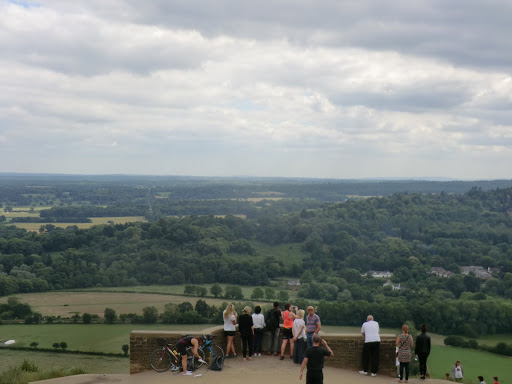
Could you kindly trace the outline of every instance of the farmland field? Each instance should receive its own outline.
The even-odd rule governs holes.
[[[305,254],[301,250],[301,244],[297,243],[288,244],[284,244],[273,246],[257,242],[251,242],[251,246],[255,249],[258,255],[253,258],[262,260],[264,258],[273,256],[279,261],[283,262],[284,265],[289,265],[296,264],[301,265]]]
[[[199,333],[203,330],[215,326],[208,324],[191,325],[139,324],[49,324],[32,325],[19,324],[15,325],[2,325],[2,337],[16,340],[16,346],[28,347],[33,342],[39,342],[38,348],[52,348],[52,343],[66,341],[69,350],[74,350],[94,352],[117,353],[123,353],[121,348],[123,344],[129,344],[129,338],[131,330],[154,330],[181,331],[184,333]]]
[[[81,229],[89,228],[95,225],[106,224],[110,221],[116,224],[122,224],[130,222],[145,221],[147,220],[141,216],[129,216],[125,217],[103,217],[91,218],[92,223],[11,223],[19,228],[23,228],[29,231],[39,231],[39,229],[42,225],[51,224],[57,227],[61,228],[65,228],[69,226],[76,226]],[[22,217],[30,216],[26,213],[22,214],[24,215],[19,215],[19,217],[24,216]],[[31,217],[38,217],[40,214],[34,214],[36,215]]]
[[[202,299],[206,301],[210,304],[209,299],[228,302],[233,300],[225,299],[215,299],[211,296],[210,291],[212,284],[201,284],[197,286],[208,288],[208,293],[207,297],[197,297],[184,295],[184,291],[185,285],[162,285],[140,286],[118,287],[109,287],[80,289],[83,292],[116,292],[139,293],[149,293],[179,296],[182,301],[195,301],[199,299]],[[244,299],[241,301],[252,301],[250,298],[254,289],[258,287],[254,286],[240,286]],[[297,292],[293,291],[288,288],[282,287],[271,287],[277,293],[282,290],[288,292],[291,300],[295,299],[297,296]],[[228,284],[219,284],[224,289]],[[267,287],[260,286],[263,290]],[[258,301],[258,303],[263,302],[264,304],[264,301]],[[213,304],[218,303],[215,300]],[[268,303],[272,302],[273,301],[268,301]]]
[[[39,312],[44,316],[53,316],[70,317],[78,312],[80,314],[85,313],[96,314],[103,318],[104,311],[106,307],[114,309],[118,314],[125,313],[136,313],[141,314],[144,307],[151,306],[155,306],[159,312],[163,312],[164,306],[168,303],[181,303],[187,300],[193,304],[200,298],[194,297],[188,297],[157,294],[131,293],[105,292],[66,292],[61,291],[54,292],[23,294],[16,294],[20,302],[27,303],[31,306],[33,310]],[[228,300],[223,299],[203,298],[208,304],[220,305]],[[7,297],[0,298],[0,303],[7,303]]]
[[[117,374],[125,374],[129,373],[129,358],[100,356],[82,355],[51,353],[24,351],[12,350],[8,348],[0,348],[0,372],[9,367],[19,365],[25,359],[36,364],[41,369],[47,370],[54,369],[62,369],[81,368],[88,373]]]

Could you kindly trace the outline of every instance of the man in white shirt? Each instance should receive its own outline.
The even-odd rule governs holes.
[[[363,370],[358,372],[362,374],[367,375],[369,366],[371,366],[371,376],[376,376],[378,371],[379,359],[380,345],[379,324],[374,320],[372,315],[369,315],[366,322],[362,324],[361,332],[365,339],[365,343],[363,349],[363,353],[362,360]]]

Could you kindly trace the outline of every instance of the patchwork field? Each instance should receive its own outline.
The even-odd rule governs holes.
[[[106,224],[110,222],[117,224],[122,224],[130,222],[146,221],[145,217],[139,216],[129,216],[125,217],[111,217],[91,218],[92,223],[11,223],[19,228],[23,228],[29,231],[39,231],[39,229],[42,225],[51,224],[57,227],[61,228],[65,228],[69,226],[76,226],[81,229],[89,228],[95,225]],[[33,217],[37,217],[40,215],[36,213]],[[23,214],[22,217],[28,216],[27,214]]]
[[[168,303],[181,303],[185,301],[189,301],[194,305],[199,298],[193,297],[187,297],[158,294],[130,293],[106,292],[62,292],[54,292],[23,294],[16,295],[21,302],[30,304],[33,310],[39,312],[44,316],[53,316],[70,317],[77,313],[81,314],[84,313],[96,314],[103,318],[104,311],[106,307],[114,309],[118,314],[125,313],[136,313],[141,314],[144,307],[151,306],[155,306],[159,312],[163,312],[164,306]],[[219,306],[226,301],[225,299],[203,298],[207,303]],[[1,297],[0,303],[7,303],[7,297]]]
[[[137,286],[121,287],[109,287],[95,288],[81,289],[80,292],[116,292],[139,293],[150,293],[168,295],[174,295],[179,296],[181,301],[189,301],[194,302],[199,299],[207,300],[208,304],[210,299],[214,300],[231,301],[227,299],[215,299],[211,297],[210,290],[212,284],[201,284],[197,286],[208,288],[208,297],[197,297],[184,295],[184,291],[185,285],[174,285],[170,286],[166,285]],[[241,301],[251,301],[250,298],[256,286],[240,286],[244,299]],[[297,297],[297,292],[291,290],[287,287],[283,286],[273,287],[271,288],[277,293],[282,290],[287,291],[292,301]],[[219,284],[224,289],[228,284]],[[257,303],[266,303],[262,300]],[[263,290],[267,287],[260,286]],[[285,279],[282,284],[286,284]],[[273,301],[267,301],[268,304]],[[216,303],[216,301],[211,303]]]

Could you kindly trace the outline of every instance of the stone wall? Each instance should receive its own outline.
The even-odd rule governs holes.
[[[221,326],[206,329],[201,332],[193,331],[168,332],[164,331],[153,331],[135,330],[131,332],[130,339],[130,373],[132,374],[151,369],[149,362],[150,353],[159,346],[157,342],[157,338],[166,338],[171,343],[175,343],[184,335],[212,334],[216,335],[215,343],[220,345],[224,350],[226,345],[226,339],[223,332],[223,328]],[[364,343],[362,336],[353,334],[320,334],[327,341],[334,353],[334,357],[325,360],[326,365],[356,371],[361,370],[361,363],[362,351]],[[395,335],[381,335],[380,362],[379,375],[395,377]],[[237,353],[241,354],[241,340],[237,332],[234,343]],[[267,341],[265,334],[263,341],[263,351],[266,351]],[[281,339],[280,337],[279,347],[281,344]]]

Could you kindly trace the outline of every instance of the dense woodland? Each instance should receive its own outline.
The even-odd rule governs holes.
[[[353,325],[360,322],[361,313],[371,311],[380,316],[384,326],[395,326],[405,319],[421,322],[428,318],[437,331],[473,334],[504,332],[512,328],[512,188],[485,189],[474,187],[464,193],[438,193],[400,192],[387,196],[353,199],[335,203],[311,199],[294,199],[258,202],[238,201],[258,212],[243,219],[229,214],[224,217],[189,215],[181,217],[166,217],[162,215],[148,222],[102,225],[83,230],[73,226],[61,229],[48,225],[38,234],[4,224],[0,226],[0,295],[74,288],[160,284],[195,284],[220,283],[265,286],[281,275],[302,280],[298,295],[304,300],[320,300],[319,311],[327,324]],[[273,256],[259,257],[257,244],[275,245],[300,244],[301,261],[290,263]],[[460,275],[460,267],[472,265],[496,268],[492,279],[483,280],[472,274]],[[376,279],[367,274],[371,270],[392,271],[391,282],[400,284],[400,290],[394,290],[381,279]],[[85,212],[111,208],[64,206],[48,211],[76,211],[72,216],[86,218]],[[448,278],[436,277],[431,272],[431,267],[442,267],[456,274]],[[153,203],[162,199],[151,198],[146,189],[139,197]],[[191,199],[188,204],[206,202]]]

